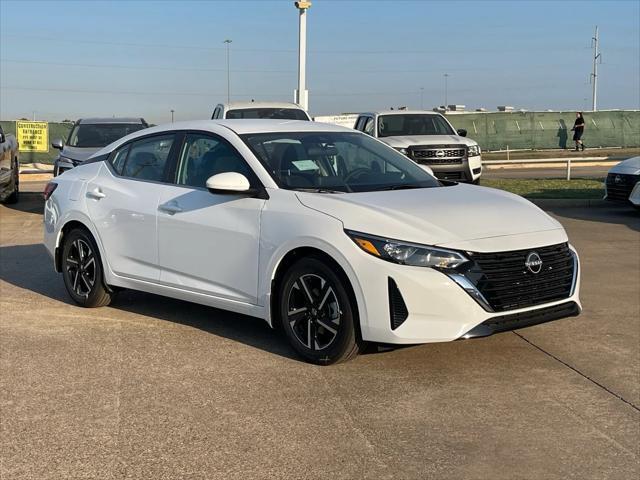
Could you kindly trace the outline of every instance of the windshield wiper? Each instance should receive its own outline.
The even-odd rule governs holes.
[[[335,190],[327,188],[295,188],[296,191],[308,192],[313,193],[324,193],[339,194],[346,193],[343,191]]]
[[[420,185],[412,184],[397,184],[399,185],[394,185],[386,186],[375,189],[373,190],[376,191],[396,190],[409,189],[424,188],[428,188],[428,187]]]

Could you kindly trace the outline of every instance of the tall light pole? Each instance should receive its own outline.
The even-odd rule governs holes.
[[[306,89],[306,12],[311,6],[311,1],[294,1],[295,6],[299,11],[299,44],[298,67],[298,87],[294,95],[294,101],[301,106],[304,110],[308,110],[308,92]]]
[[[171,123],[174,123],[174,110],[172,109],[170,110],[171,116]]]
[[[596,112],[597,108],[597,76],[598,78],[597,68],[598,64],[601,59],[601,55],[599,51],[599,35],[598,28],[596,25],[595,30],[595,34],[592,38],[592,42],[594,51],[593,66],[593,70],[591,75],[592,87],[592,111]]]
[[[444,75],[444,87],[445,99],[444,103],[445,111],[449,110],[448,109],[448,79],[449,75],[450,74],[446,73]]]
[[[230,103],[230,45],[233,41],[230,39],[225,39],[223,43],[227,44],[226,45],[226,53],[227,73],[227,103]]]
[[[424,91],[424,87],[420,87],[420,104],[421,110],[424,110],[423,97]]]

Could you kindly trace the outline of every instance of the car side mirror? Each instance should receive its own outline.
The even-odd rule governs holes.
[[[244,175],[236,172],[223,172],[209,177],[206,182],[206,187],[211,193],[218,194],[250,194],[255,193],[251,188],[249,181]]]
[[[56,149],[61,150],[63,149],[64,145],[64,143],[62,139],[57,138],[52,141],[51,146]]]
[[[458,129],[457,131],[458,135],[462,137],[466,137],[467,135],[467,130],[465,129]]]

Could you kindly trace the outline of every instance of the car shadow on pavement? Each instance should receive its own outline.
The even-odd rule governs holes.
[[[546,211],[558,217],[570,218],[585,221],[624,225],[635,231],[640,231],[640,210],[635,209],[630,205],[622,205],[611,202],[611,206],[582,208],[576,207],[569,207],[547,208]]]
[[[2,204],[3,207],[11,210],[26,213],[42,215],[44,208],[44,201],[41,193],[29,192],[25,193],[21,192],[17,203],[11,204],[6,203]]]
[[[188,302],[136,291],[125,290],[118,293],[107,310],[113,309],[145,316],[157,320],[166,321],[191,327],[281,356],[299,361],[302,361],[290,347],[283,335],[269,327],[264,320]],[[51,260],[43,244],[0,246],[0,280],[12,285],[69,305],[70,308],[82,309],[72,302],[67,293],[60,275],[53,270]],[[11,295],[5,290],[4,295]]]

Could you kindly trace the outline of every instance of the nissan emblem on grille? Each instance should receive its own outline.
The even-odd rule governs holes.
[[[539,255],[535,252],[530,252],[526,258],[525,265],[532,274],[537,274],[541,271],[542,267],[542,260]]]
[[[443,158],[445,156],[445,152],[442,150],[438,150],[436,153],[436,157],[441,158]]]

